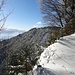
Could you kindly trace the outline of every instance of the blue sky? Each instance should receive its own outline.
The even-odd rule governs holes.
[[[42,21],[41,23],[42,19],[40,11],[40,8],[37,0],[8,0],[8,1],[5,6],[4,9],[4,13],[6,14],[10,12],[12,10],[13,10],[12,14],[8,17],[5,25],[6,28],[17,29],[24,30],[28,30],[34,27],[41,27],[42,25]]]

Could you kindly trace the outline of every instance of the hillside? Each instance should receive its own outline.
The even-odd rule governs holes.
[[[57,40],[56,43],[53,44],[47,47],[41,55],[39,61],[38,61],[41,66],[42,64],[42,67],[47,68],[51,71],[55,73],[55,74],[56,75],[75,75],[75,34],[74,34],[60,38],[60,40]],[[50,74],[53,75],[54,75],[54,74]]]
[[[7,63],[5,62],[9,61],[10,57],[14,54],[16,53],[20,53],[23,46],[24,47],[26,45],[33,49],[36,54],[37,51],[41,52],[41,46],[45,46],[44,47],[49,45],[50,43],[49,42],[50,36],[51,36],[53,31],[61,29],[58,27],[45,27],[43,28],[34,28],[22,34],[20,34],[17,36],[7,40],[0,41],[0,69],[1,73],[2,71],[6,64],[7,66]],[[36,56],[38,55],[37,53]]]

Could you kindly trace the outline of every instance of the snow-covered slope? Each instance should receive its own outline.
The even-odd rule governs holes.
[[[50,70],[51,72],[51,70],[57,75],[75,75],[75,34],[71,34],[73,35],[67,36],[60,38],[60,40],[57,40],[57,42],[49,46],[48,45],[48,49],[47,47],[41,55],[40,59],[39,60],[39,64],[40,64],[45,68],[49,68]]]

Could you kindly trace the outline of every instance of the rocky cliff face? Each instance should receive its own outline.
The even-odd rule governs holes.
[[[61,28],[57,27],[45,27],[43,28],[37,28],[39,29],[35,28],[34,28],[22,34],[20,34],[17,36],[10,39],[6,40],[0,42],[0,68],[4,66],[5,63],[6,65],[6,62],[5,62],[8,58],[9,57],[10,59],[10,55],[14,55],[12,54],[20,52],[20,49],[25,45],[23,44],[27,45],[31,45],[29,46],[32,47],[35,51],[35,52],[42,49],[41,48],[40,46],[46,46],[50,44],[49,42],[50,36],[51,36],[53,31],[55,30],[59,30]]]

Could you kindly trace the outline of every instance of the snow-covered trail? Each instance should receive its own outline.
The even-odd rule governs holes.
[[[49,70],[49,69],[41,67],[37,67],[39,68],[35,69],[33,73],[35,74],[33,75],[56,75],[56,74]]]
[[[40,59],[39,60],[39,65],[40,63],[43,67],[48,68],[53,71],[54,71],[56,75],[75,75],[75,34],[71,34],[73,35],[62,37],[64,38],[60,38],[60,40],[57,40],[57,42],[49,46],[48,45],[48,49],[47,47],[41,55]]]

